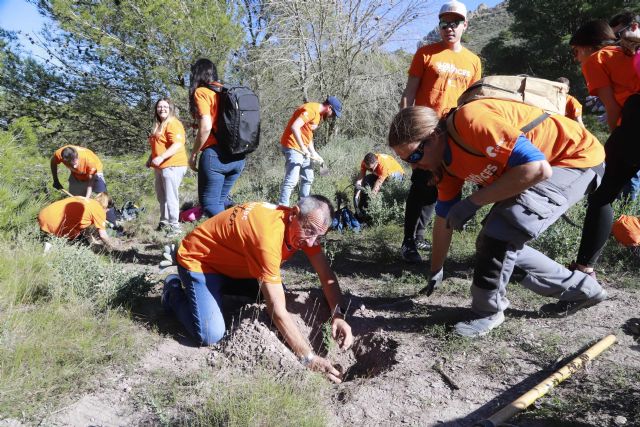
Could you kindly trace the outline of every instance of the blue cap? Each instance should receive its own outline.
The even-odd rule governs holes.
[[[336,117],[339,118],[341,117],[342,107],[342,105],[340,101],[337,97],[333,96],[328,96],[327,101],[326,99],[325,103],[330,105]]]

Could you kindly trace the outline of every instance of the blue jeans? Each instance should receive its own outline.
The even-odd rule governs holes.
[[[635,201],[640,193],[640,171],[639,171],[623,186],[622,191],[618,198],[625,199],[629,201]]]
[[[309,196],[312,183],[314,179],[314,173],[310,158],[295,150],[283,147],[282,151],[285,157],[285,175],[281,189],[278,204],[288,206],[291,194],[294,188],[300,180],[299,193],[300,198]]]
[[[198,196],[205,215],[211,217],[224,210],[224,202],[227,198],[233,185],[240,175],[245,165],[244,158],[238,159],[234,159],[219,153],[217,146],[210,146],[201,153],[198,166]]]
[[[187,331],[196,341],[200,345],[213,345],[223,338],[225,331],[225,323],[222,312],[222,294],[232,294],[249,296],[253,295],[257,298],[258,292],[258,282],[254,279],[233,279],[221,274],[192,272],[178,265],[178,270],[183,286],[182,288],[170,288],[166,297],[166,304],[176,315]]]

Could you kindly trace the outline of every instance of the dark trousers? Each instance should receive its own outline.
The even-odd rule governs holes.
[[[437,187],[429,184],[432,178],[432,172],[420,169],[414,169],[411,178],[411,186],[406,200],[404,224],[404,240],[411,239],[424,239],[425,230],[433,214],[437,197]]]
[[[611,230],[613,222],[613,211],[611,204],[619,194],[624,186],[637,172],[640,168],[640,145],[637,140],[640,136],[640,94],[634,94],[627,99],[621,112],[621,124],[612,132],[605,145],[606,159],[606,166],[602,182],[595,192],[588,197],[588,205],[583,228],[581,242],[577,258],[579,264],[592,266],[596,263],[603,250]]]

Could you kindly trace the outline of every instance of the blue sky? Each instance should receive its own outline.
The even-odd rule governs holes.
[[[35,6],[25,0],[0,0],[0,27],[9,30],[22,31],[23,35],[20,40],[26,49],[32,48],[23,34],[36,35],[41,28],[45,21],[43,17],[39,15]],[[435,0],[429,8],[426,21],[412,25],[410,28],[406,28],[403,33],[392,39],[391,48],[401,47],[408,51],[415,50],[417,42],[423,38],[430,30],[434,28],[437,22],[437,12],[445,0]],[[483,3],[491,8],[503,0],[468,0],[464,2],[469,10],[475,10],[479,4]],[[40,53],[37,50],[33,52],[36,56]]]

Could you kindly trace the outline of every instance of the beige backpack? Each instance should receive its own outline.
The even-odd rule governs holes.
[[[565,115],[568,87],[564,83],[526,76],[510,76],[496,75],[482,78],[470,86],[458,99],[458,107],[477,99],[491,98],[516,101],[540,108],[549,113]]]

